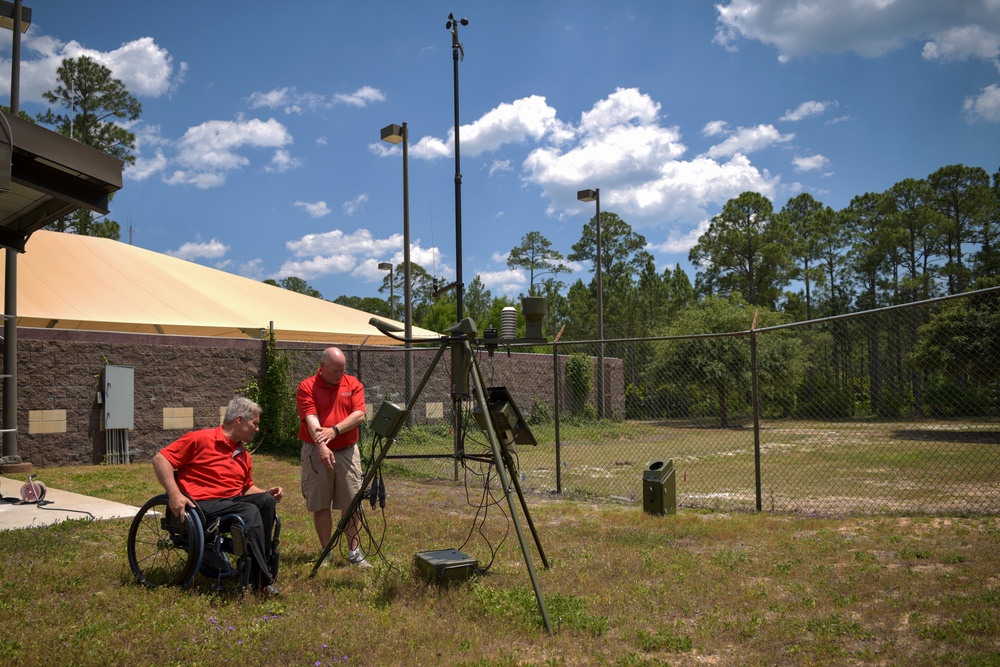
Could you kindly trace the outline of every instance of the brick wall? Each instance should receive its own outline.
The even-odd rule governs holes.
[[[108,437],[102,426],[103,408],[99,398],[105,365],[130,366],[134,368],[134,428],[128,432],[129,449],[134,461],[145,461],[189,429],[216,426],[220,420],[220,409],[261,371],[263,342],[252,340],[20,328],[18,334],[18,456],[38,467],[99,464],[104,461]],[[484,351],[475,355],[486,386],[506,386],[526,419],[536,398],[554,415],[553,362],[551,354],[511,354],[499,350],[491,357]],[[405,375],[402,348],[344,346],[348,373],[358,376],[366,387],[366,399],[371,412],[387,399],[404,406]],[[451,419],[451,350],[446,348],[411,415],[416,424],[438,418]],[[316,372],[323,344],[279,342],[278,349],[290,359],[290,393],[298,380]],[[605,358],[608,413],[621,415],[622,387],[621,360]],[[439,349],[414,349],[411,389],[415,391]],[[190,427],[177,426],[190,414]],[[562,403],[567,406],[567,390],[562,388]]]

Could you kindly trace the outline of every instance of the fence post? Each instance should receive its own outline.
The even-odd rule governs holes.
[[[553,351],[553,372],[554,420],[555,452],[556,476],[556,493],[562,494],[561,467],[561,449],[559,425],[560,403],[560,391],[558,353],[558,343],[554,342],[552,347]]]
[[[753,323],[750,333],[752,408],[753,413],[754,437],[755,479],[756,503],[756,509],[759,513],[762,509],[761,475],[760,458],[760,425],[759,420],[760,408],[758,384],[756,325],[757,313],[755,312]]]

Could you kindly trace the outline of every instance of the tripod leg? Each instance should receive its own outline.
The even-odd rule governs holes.
[[[506,450],[502,450],[502,455],[512,483],[517,494],[526,520],[533,537],[541,559],[545,569],[550,569],[550,567],[525,501],[522,490],[517,479],[517,472],[513,464],[513,460],[510,454]]]
[[[510,513],[534,590],[540,611],[547,631],[552,635],[553,632],[544,599],[516,510],[510,491],[510,486],[499,441],[490,419],[485,419],[487,435],[493,450],[494,462],[507,500]],[[480,409],[484,415],[489,415],[489,410],[486,399],[485,386],[478,364],[472,356],[471,347],[467,340],[463,342],[466,351],[473,360],[472,375],[475,391],[475,399]]]

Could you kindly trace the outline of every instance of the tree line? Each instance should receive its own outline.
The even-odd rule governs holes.
[[[885,191],[860,194],[838,211],[803,192],[791,198],[779,209],[762,193],[745,192],[727,202],[688,254],[695,271],[694,283],[679,265],[658,271],[645,238],[614,212],[600,212],[603,323],[604,339],[641,338],[749,327],[751,313],[770,323],[814,320],[965,292],[973,288],[1000,284],[997,231],[1000,226],[1000,169],[991,176],[981,167],[957,164],[942,167],[925,178],[906,178]],[[995,370],[1000,327],[982,325],[996,322],[996,307],[989,298],[913,314],[877,331],[857,331],[847,324],[827,326],[821,341],[779,349],[785,371],[772,373],[776,381],[807,393],[774,404],[823,404],[828,412],[849,412],[860,402],[846,395],[853,390],[873,414],[908,412],[922,415],[927,404],[939,406],[942,381],[963,400],[952,400],[951,413],[971,404],[997,405]],[[597,339],[596,220],[591,218],[564,257],[539,230],[526,233],[510,251],[506,264],[527,276],[527,295],[547,297],[548,307],[542,330],[551,340],[582,341]],[[142,106],[104,65],[85,56],[65,59],[58,68],[55,88],[43,94],[46,101],[66,112],[49,109],[28,120],[52,126],[55,131],[134,164],[135,137],[123,124],[140,118]],[[455,291],[435,295],[435,278],[417,263],[409,266],[414,325],[439,332],[455,323]],[[627,386],[633,411],[664,390],[649,375],[678,360],[662,354],[611,343],[605,353],[624,359]],[[499,326],[502,309],[521,304],[507,295],[493,295],[478,275],[463,288],[463,311],[481,329]],[[403,317],[404,267],[395,265],[378,290],[385,298],[342,295],[332,301],[385,317]],[[49,226],[58,231],[119,239],[121,228],[118,222],[81,209]],[[319,298],[323,295],[300,277],[290,276],[268,283]],[[567,261],[590,263],[592,278],[566,284]],[[719,409],[724,379],[715,377],[715,409]],[[959,346],[981,352],[972,362]],[[796,357],[795,348],[808,355],[808,363]]]

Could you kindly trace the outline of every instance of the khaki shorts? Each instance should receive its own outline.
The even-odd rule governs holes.
[[[315,445],[308,443],[303,443],[301,451],[301,488],[307,511],[313,513],[326,509],[346,510],[361,487],[362,481],[360,453],[356,444],[340,450],[334,450],[335,461],[334,470],[327,469],[317,458]]]

